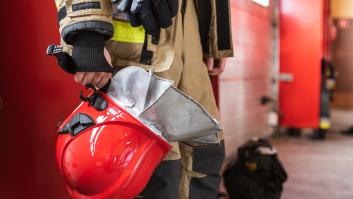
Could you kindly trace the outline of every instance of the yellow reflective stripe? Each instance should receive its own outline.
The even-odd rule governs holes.
[[[246,162],[245,165],[248,170],[253,172],[257,170],[257,163],[255,162]]]
[[[145,31],[143,27],[142,26],[136,27],[132,27],[129,22],[121,21],[117,20],[113,20],[114,32],[114,36],[110,39],[112,40],[120,42],[135,43],[144,43],[145,35]]]

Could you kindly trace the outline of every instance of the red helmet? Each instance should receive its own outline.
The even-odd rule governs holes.
[[[140,193],[147,183],[153,171],[170,149],[168,142],[158,135],[117,105],[105,93],[92,93],[89,98],[94,99],[81,103],[59,128],[58,133],[60,134],[57,141],[57,162],[60,170],[65,179],[69,193],[74,199],[129,199],[134,197]]]
[[[67,187],[71,196],[77,199],[130,199],[139,194],[147,183],[153,171],[170,149],[169,141],[180,141],[200,145],[220,142],[216,134],[221,128],[216,120],[209,115],[203,108],[189,97],[172,87],[173,81],[161,79],[137,67],[128,67],[123,69],[112,78],[107,94],[95,91],[86,97],[82,97],[83,101],[63,123],[58,130],[59,136],[57,143],[57,160],[60,170],[66,181]]]

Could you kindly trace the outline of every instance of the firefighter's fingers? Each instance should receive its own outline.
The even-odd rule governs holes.
[[[88,84],[92,84],[92,81],[95,76],[98,75],[98,72],[89,72],[85,73],[85,74],[81,82],[82,85],[85,86]]]
[[[212,70],[210,71],[209,72],[210,75],[215,76],[220,75],[224,72],[226,64],[226,59],[222,58],[224,59],[215,59],[214,62],[214,66]]]
[[[84,75],[85,77],[85,72],[76,72],[74,77],[74,81],[77,83],[81,83],[83,79]]]
[[[92,85],[97,87],[98,84],[102,77],[102,75],[94,75],[91,82]]]
[[[214,67],[214,59],[212,58],[204,58],[203,60],[206,65],[208,69],[208,71],[212,71]]]
[[[223,73],[222,72],[219,68],[218,68],[216,68],[211,71],[209,71],[209,75],[213,76],[217,76]]]
[[[100,88],[104,87],[112,76],[112,73],[106,72],[77,72],[74,78],[75,82],[82,84],[83,86],[87,86],[85,85],[90,84],[98,88]]]
[[[104,87],[108,82],[110,78],[111,80],[112,74],[110,73],[104,73],[100,78],[100,79],[95,85],[96,87],[100,88]]]
[[[226,60],[228,59],[223,58],[221,59],[216,59],[215,62],[215,68],[217,68],[220,73],[223,73],[225,69],[226,64]]]

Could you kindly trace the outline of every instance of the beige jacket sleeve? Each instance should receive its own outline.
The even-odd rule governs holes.
[[[60,29],[60,33],[63,41],[68,44],[72,44],[73,39],[75,35],[80,31],[95,31],[105,36],[107,40],[112,37],[114,31],[112,23],[112,7],[111,0],[55,0],[56,5],[58,12],[58,18]]]
[[[231,57],[234,55],[233,51],[233,47],[231,27],[231,15],[230,0],[194,0],[195,2],[199,21],[199,25],[202,47],[203,45],[204,56],[207,57],[218,58]]]

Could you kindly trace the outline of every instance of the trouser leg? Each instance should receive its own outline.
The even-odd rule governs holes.
[[[179,144],[175,142],[176,143],[172,143],[172,149],[167,155],[162,163],[157,167],[152,176],[148,184],[142,192],[140,198],[147,199],[179,199],[179,189],[181,173],[182,170],[181,167]],[[176,37],[175,54],[173,62],[169,70],[163,72],[155,73],[154,74],[162,78],[163,78],[175,81],[174,86],[178,87],[182,73],[183,68],[182,55],[181,57],[182,49],[182,30],[181,15],[180,11],[175,21],[176,29]]]
[[[194,99],[199,103],[213,116],[219,120],[219,115],[209,77],[207,68],[203,61],[203,55],[199,33],[197,17],[193,0],[186,0],[183,28],[183,50],[182,54],[184,67],[178,88]],[[202,147],[193,147],[183,144],[179,145],[181,153],[182,167],[182,175],[180,189],[180,199],[217,199],[219,185],[221,180],[220,171],[225,155],[223,140],[220,144]],[[218,134],[219,139],[222,140],[224,135],[220,131]]]
[[[148,184],[140,195],[141,195],[143,199],[179,199],[179,192],[178,188],[180,183],[181,168],[181,164],[180,160],[170,160],[168,161],[164,161],[157,167],[150,180]]]
[[[183,199],[216,199],[221,177],[220,176],[220,170],[224,157],[224,145],[222,141],[222,144],[204,147],[191,147],[184,144],[180,144],[174,143],[172,151],[167,156],[165,160],[155,171],[149,183],[141,195],[149,199],[172,199],[176,198]],[[173,80],[175,81],[175,86],[198,102],[213,116],[218,119],[219,117],[206,65],[203,62],[203,57],[197,19],[194,4],[192,0],[184,0],[185,12],[182,18],[179,13],[177,22],[176,53],[172,66],[168,71],[155,74],[161,77]],[[221,131],[218,139],[223,140]],[[180,169],[176,168],[179,161]],[[177,190],[180,194],[175,194]]]
[[[195,199],[216,199],[218,194],[219,185],[221,181],[221,178],[219,173],[224,159],[224,142],[218,145],[209,146],[205,147],[196,147],[192,148],[192,152],[191,156],[192,162],[191,166],[192,170],[188,172],[190,176],[189,182],[183,182],[185,183],[189,183],[189,193],[184,193],[184,197],[180,198]],[[185,148],[190,146],[181,146],[181,151],[185,150]],[[182,157],[182,161],[189,158],[187,157]],[[182,156],[185,154],[182,152]]]

